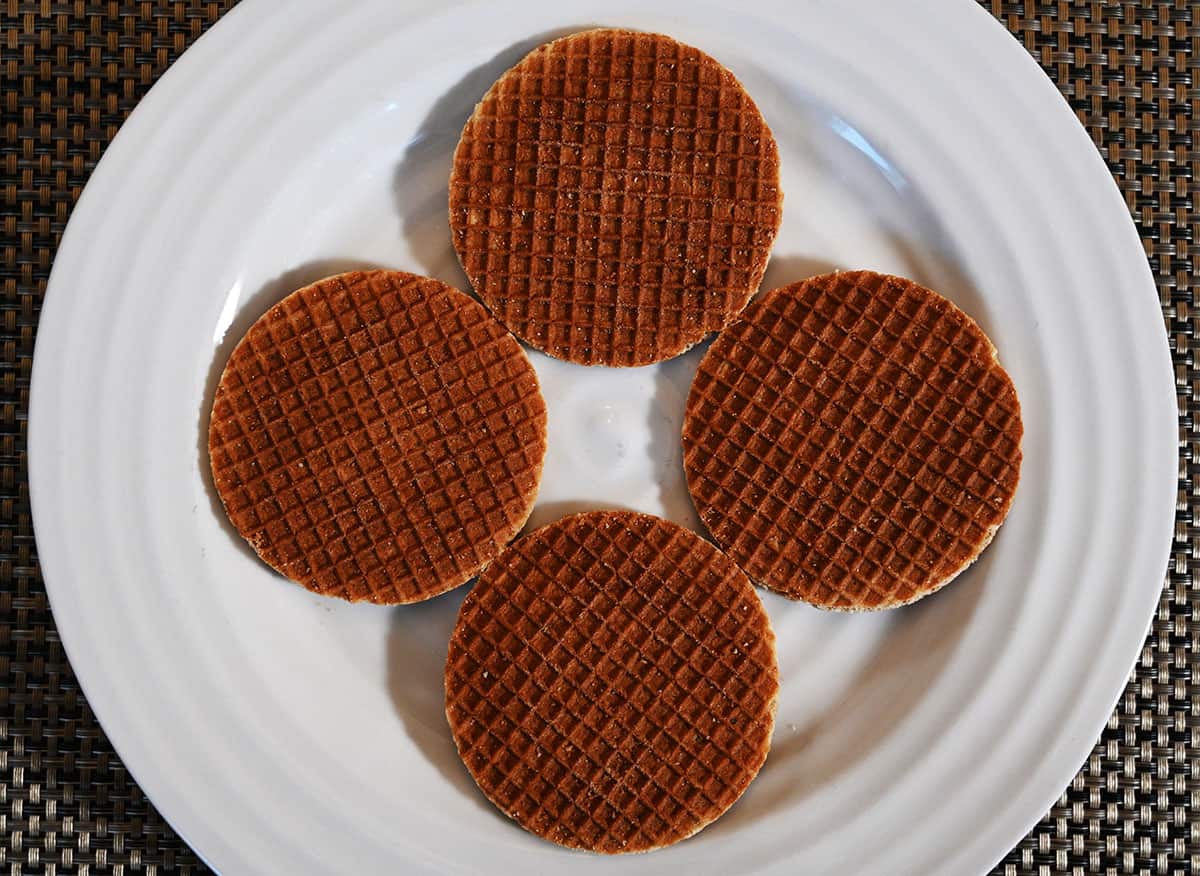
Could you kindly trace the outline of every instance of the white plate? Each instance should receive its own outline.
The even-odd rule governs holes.
[[[1016,42],[972,2],[758,2],[750,12],[695,0],[442,4],[291,2],[240,5],[166,74],[122,129],[81,197],[58,255],[38,335],[30,432],[31,476],[39,554],[61,636],[91,705],[139,784],[196,850],[221,872],[720,872],[958,874],[985,871],[1043,814],[1089,752],[1133,665],[1161,588],[1172,527],[1176,459],[1174,383],[1152,278],[1121,196],[1070,109]],[[945,592],[894,614],[842,617],[765,596],[778,635],[783,686],[774,748],[761,776],[727,817],[674,849],[618,860],[567,852],[531,837],[493,812],[457,761],[442,712],[441,666],[460,591],[421,606],[388,610],[321,599],[275,576],[232,534],[212,496],[204,453],[205,417],[217,373],[238,336],[270,304],[301,283],[361,262],[428,272],[463,287],[446,231],[446,180],[452,149],[469,110],[499,73],[542,39],[597,23],[663,31],[707,50],[734,70],[758,102],[780,143],[787,207],[767,287],[838,266],[877,268],[914,276],[948,295],[986,327],[1018,386],[1026,425],[1023,479],[1009,521],[979,564]],[[579,508],[620,504],[690,522],[676,437],[695,352],[658,368],[587,370],[534,356],[550,409],[550,448],[536,523]]]

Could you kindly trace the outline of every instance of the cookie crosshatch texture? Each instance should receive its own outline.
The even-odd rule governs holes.
[[[0,661],[11,682],[0,690],[0,775],[5,813],[0,863],[13,872],[203,872],[203,865],[156,812],[122,766],[85,703],[59,643],[41,583],[28,506],[25,433],[29,373],[41,300],[58,239],[88,176],[124,118],[171,63],[234,3],[230,2],[117,2],[105,5],[15,0],[0,11],[4,37],[0,218],[4,257],[0,262],[0,551]],[[1200,789],[1195,776],[1200,684],[1196,680],[1200,603],[1194,584],[1197,494],[1193,461],[1200,439],[1196,422],[1193,283],[1196,227],[1194,82],[1197,71],[1197,11],[1187,0],[1064,3],[1041,0],[994,0],[986,5],[1032,52],[1086,124],[1125,192],[1157,277],[1175,359],[1184,416],[1179,518],[1168,586],[1136,673],[1091,757],[1051,812],[994,871],[1005,876],[1111,873],[1182,874],[1195,872],[1200,849],[1191,826],[1200,819]]]
[[[720,545],[758,584],[823,608],[852,611],[882,609],[911,603],[945,586],[981,554],[1007,515],[1020,477],[1022,424],[1016,391],[988,338],[974,321],[946,299],[910,280],[864,270],[818,276],[761,294],[739,320],[719,335],[700,363],[688,397],[683,433],[684,463],[689,489],[702,522]]]
[[[322,595],[387,604],[409,603],[433,597],[468,581],[524,526],[536,498],[546,446],[546,409],[533,368],[520,344],[472,298],[440,281],[399,271],[376,270],[331,276],[291,293],[255,322],[232,352],[216,391],[209,431],[209,451],[214,483],[230,520],[265,562],[292,580]]]
[[[778,146],[757,107],[733,74],[703,52],[666,36],[617,30],[590,30],[555,40],[532,51],[488,89],[466,125],[454,157],[449,198],[451,232],[462,266],[480,297],[518,337],[552,356],[583,364],[638,366],[673,357],[724,326],[740,312],[761,281],[782,216]]]
[[[749,580],[728,557],[690,530],[660,518],[629,512],[594,511],[570,516],[538,530],[509,547],[486,569],[465,601],[450,641],[445,680],[447,717],[461,756],[481,790],[500,810],[531,832],[560,845],[611,854],[648,851],[686,839],[722,815],[742,795],[767,759],[779,687],[774,635],[763,605]]]

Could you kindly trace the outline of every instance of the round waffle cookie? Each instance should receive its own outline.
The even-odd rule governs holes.
[[[683,437],[687,482],[699,515],[720,546],[756,581],[787,596],[834,610],[882,609],[910,603],[942,587],[976,559],[1007,515],[1020,474],[1022,425],[1018,398],[992,344],[975,322],[946,299],[910,280],[864,271],[824,275],[772,291],[753,303],[740,320],[720,335],[702,360],[687,400]]]
[[[438,281],[398,271],[352,272],[324,279],[289,295],[254,323],[231,355],[216,391],[209,433],[209,450],[214,482],[230,520],[267,564],[313,591],[354,601],[406,603],[425,599],[460,585],[476,574],[523,527],[536,497],[546,444],[546,411],[535,374],[520,344],[472,298]]]
[[[454,245],[466,274],[485,303],[520,338],[555,357],[589,365],[638,366],[673,357],[734,319],[760,284],[781,218],[778,147],[757,107],[734,76],[710,56],[665,36],[618,30],[590,30],[541,45],[502,76],[485,95],[464,128],[450,176],[450,222]]]
[[[648,851],[687,838],[718,817],[740,797],[765,761],[773,727],[778,681],[773,632],[760,601],[746,576],[712,544],[666,520],[630,512],[590,512],[565,518],[517,541],[488,566],[464,603],[450,641],[445,680],[448,721],[462,759],[488,799],[527,830],[560,845],[605,853]]]

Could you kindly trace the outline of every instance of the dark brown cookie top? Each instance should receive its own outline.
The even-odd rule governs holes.
[[[354,601],[401,603],[425,599],[465,583],[523,527],[536,497],[546,445],[546,411],[535,374],[520,344],[472,298],[438,281],[400,271],[351,272],[321,280],[288,296],[255,322],[231,355],[216,391],[209,433],[209,450],[214,482],[230,520],[267,564],[313,591]]]
[[[714,546],[688,530],[658,518],[630,512],[590,512],[565,518],[515,542],[487,567],[463,605],[450,643],[446,671],[447,717],[462,759],[487,797],[524,828],[557,844],[605,853],[645,851],[687,838],[723,813],[743,793],[764,762],[772,732],[778,682],[773,633],[760,600],[746,576]]]
[[[734,76],[710,56],[665,36],[618,30],[592,30],[565,37],[539,47],[504,74],[483,97],[464,129],[450,177],[450,224],[460,261],[480,297],[518,337],[553,356],[584,364],[638,366],[676,356],[737,316],[760,283],[781,218],[778,148],[757,107]]]
[[[1020,474],[1022,425],[1017,392],[980,327],[948,300],[910,280],[863,270],[821,276],[768,292],[717,338],[698,368],[687,402],[683,439],[688,486],[700,516],[720,546],[756,581],[785,595],[826,608],[850,610],[886,608],[909,603],[945,585],[979,555],[1008,513]]]

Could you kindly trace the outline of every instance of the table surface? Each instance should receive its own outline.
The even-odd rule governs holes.
[[[0,252],[0,672],[0,863],[11,873],[199,872],[205,868],[160,816],[127,773],[88,707],[59,642],[41,580],[28,500],[26,424],[34,336],[51,263],[67,218],[89,175],[122,121],[168,66],[234,2],[5,0],[0,8]],[[984,0],[1053,78],[1091,134],[1124,193],[1155,272],[1173,356],[1181,414],[1177,519],[1171,562],[1154,625],[1128,686],[1086,764],[1049,813],[994,871],[998,874],[1200,874],[1200,594],[1192,575],[1200,560],[1197,477],[1200,448],[1192,288],[1197,155],[1194,151],[1199,2],[1188,0],[1148,2],[1036,2],[1032,0]]]

